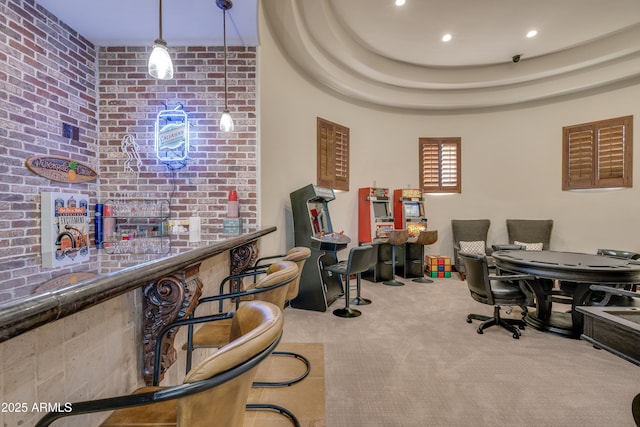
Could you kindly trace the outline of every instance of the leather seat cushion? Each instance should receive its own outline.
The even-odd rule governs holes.
[[[231,327],[233,319],[230,318],[206,323],[196,330],[193,337],[193,348],[218,348],[229,343],[231,334]],[[186,349],[186,345],[182,349]]]
[[[495,298],[498,299],[525,299],[525,298],[519,285],[508,282],[497,280],[491,282],[491,287]]]

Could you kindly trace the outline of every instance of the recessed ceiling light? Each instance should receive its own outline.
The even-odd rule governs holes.
[[[401,6],[405,4],[405,0],[395,0],[395,5],[397,6]]]
[[[536,31],[538,30],[530,30],[526,35],[527,38],[532,38],[536,36],[538,32]]]
[[[452,35],[450,34],[446,34],[444,35],[443,35],[441,39],[443,42],[447,42],[451,40],[452,39]]]

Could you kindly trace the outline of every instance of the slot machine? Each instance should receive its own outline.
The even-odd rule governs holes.
[[[368,187],[366,188],[360,188],[358,194],[358,240],[359,244],[370,243],[387,238],[394,227],[394,220],[391,209],[391,203],[389,189],[383,188]]]
[[[311,184],[290,193],[293,217],[295,246],[309,247],[311,251],[311,258],[305,263],[301,276],[299,293],[297,297],[291,301],[290,305],[295,308],[324,311],[342,294],[342,286],[339,277],[325,270],[324,267],[337,263],[337,252],[346,248],[351,239],[342,232],[335,232],[332,225],[328,203],[336,198],[333,189],[321,187]]]
[[[409,240],[403,247],[398,249],[399,267],[399,274],[405,278],[411,278],[422,277],[422,271],[419,262],[422,258],[423,248],[412,242],[416,240],[421,231],[426,231],[427,227],[427,219],[425,212],[423,194],[420,189],[395,189],[393,195],[394,211],[394,223],[395,229],[407,229],[409,233]]]

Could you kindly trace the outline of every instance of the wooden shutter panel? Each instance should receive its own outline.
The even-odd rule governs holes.
[[[334,165],[333,161],[334,157],[333,150],[334,144],[333,142],[334,138],[333,131],[330,125],[322,121],[318,117],[317,156],[317,177],[318,185],[324,187],[332,188],[333,184],[333,175]]]
[[[621,179],[624,174],[624,127],[621,125],[600,128],[598,132],[598,166],[597,168],[599,180],[608,179]]]
[[[349,191],[349,147],[350,141],[349,128],[331,122],[318,117],[317,120],[317,184],[320,186],[345,191]]]
[[[454,190],[458,188],[458,153],[457,144],[453,143],[444,143],[440,146],[441,154],[441,185],[444,190]]]
[[[334,146],[335,172],[335,180],[334,187],[339,190],[348,191],[349,187],[349,128],[338,127],[335,132]]]
[[[593,149],[594,135],[592,129],[577,129],[576,131],[568,132],[567,139],[568,146],[566,151],[568,155],[567,163],[568,169],[566,179],[566,185],[572,188],[586,188],[590,187],[593,181],[593,158],[594,160]]]

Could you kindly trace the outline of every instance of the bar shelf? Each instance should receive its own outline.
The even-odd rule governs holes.
[[[105,215],[103,217],[103,240],[102,246],[107,254],[166,254],[171,251],[171,237],[168,226],[170,215],[170,205],[169,200],[163,199],[110,199],[104,202]]]

